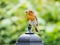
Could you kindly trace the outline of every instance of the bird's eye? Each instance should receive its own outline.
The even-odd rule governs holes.
[[[33,11],[30,11],[30,13],[33,13]]]

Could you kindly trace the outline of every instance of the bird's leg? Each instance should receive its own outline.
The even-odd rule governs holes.
[[[29,23],[28,28],[28,32],[31,33],[32,32],[31,29],[31,25]]]

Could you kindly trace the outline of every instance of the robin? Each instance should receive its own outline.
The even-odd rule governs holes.
[[[36,32],[38,32],[37,25],[38,27],[38,21],[36,16],[35,16],[33,11],[29,10],[30,11],[26,11],[26,13],[27,17],[26,17],[29,25],[33,26],[34,27]]]

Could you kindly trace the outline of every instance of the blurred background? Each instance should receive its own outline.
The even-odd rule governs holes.
[[[20,35],[26,32],[27,30],[27,26],[26,15],[25,11],[26,13],[26,10],[33,10],[35,13],[38,19],[38,23],[40,24],[38,26],[39,32],[35,34],[38,34],[40,36],[43,41],[45,45],[60,45],[60,0],[0,0],[0,45],[15,45],[16,41]],[[34,31],[33,28],[32,30]]]

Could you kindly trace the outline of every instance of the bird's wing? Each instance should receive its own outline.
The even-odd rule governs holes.
[[[38,25],[38,20],[36,16],[35,15],[36,23],[37,27]]]

